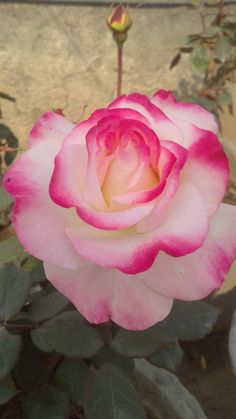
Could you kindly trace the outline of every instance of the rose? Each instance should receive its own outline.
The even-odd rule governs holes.
[[[124,33],[128,31],[131,27],[133,22],[132,21],[129,15],[127,8],[126,8],[121,4],[117,6],[107,20],[108,26],[113,32],[122,33]]]
[[[43,261],[47,277],[57,289],[70,299],[81,313],[92,323],[106,322],[110,319],[127,329],[144,329],[165,318],[171,309],[173,299],[194,300],[203,298],[220,285],[231,265],[236,251],[236,207],[220,203],[225,193],[228,177],[228,163],[221,145],[217,137],[217,125],[213,116],[198,105],[177,102],[171,93],[161,90],[150,99],[137,93],[119,97],[106,108],[97,110],[86,120],[78,124],[72,124],[59,112],[49,112],[36,122],[30,134],[30,149],[22,155],[5,176],[5,188],[15,199],[13,221],[16,232],[26,250]]]

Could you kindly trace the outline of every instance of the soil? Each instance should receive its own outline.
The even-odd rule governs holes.
[[[197,342],[187,343],[182,344],[185,354],[184,360],[177,373],[181,381],[199,401],[208,419],[236,419],[236,377],[232,371],[228,351],[228,330],[214,333],[202,340]]]

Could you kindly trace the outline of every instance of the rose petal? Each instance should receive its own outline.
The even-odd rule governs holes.
[[[123,211],[105,212],[100,212],[92,209],[82,204],[76,208],[78,214],[81,219],[90,225],[98,229],[105,230],[118,230],[131,227],[147,216],[152,210],[154,206],[153,202],[152,202],[131,208],[121,210]]]
[[[199,194],[195,188],[191,185],[186,183],[181,185],[166,213],[161,226],[152,232],[144,233],[138,233],[135,229],[128,231],[123,231],[104,236],[97,232],[92,233],[80,228],[70,228],[66,229],[68,236],[81,256],[101,266],[112,268],[117,268],[126,273],[133,274],[147,270],[151,266],[160,250],[163,250],[172,255],[177,256],[183,255],[192,252],[201,246],[207,234],[208,228],[208,219],[205,207]]]
[[[107,207],[105,201],[98,201],[99,197],[98,191],[99,185],[95,182],[90,186],[96,197],[96,203],[100,205],[99,211],[87,202],[85,192],[82,187],[85,185],[86,155],[86,150],[84,145],[74,143],[75,129],[65,141],[55,160],[55,165],[49,188],[51,198],[56,204],[66,208],[76,207],[77,212],[80,218],[87,223],[97,228],[105,230],[115,230],[132,226],[149,214],[153,208],[154,203],[150,203],[143,205],[129,208],[122,211],[115,211],[111,212],[107,211]],[[89,174],[96,177],[93,170],[94,166],[93,163],[90,168]],[[72,143],[67,139],[72,136]]]
[[[128,227],[135,224],[141,219],[148,215],[155,204],[152,203],[137,207],[127,209],[127,210],[111,212],[105,211],[98,211],[87,203],[83,193],[84,180],[86,175],[85,161],[87,157],[85,146],[81,145],[71,144],[62,149],[55,159],[55,168],[51,180],[49,189],[52,200],[58,205],[65,208],[75,207],[80,218],[92,226],[105,230],[116,230],[122,228]]]
[[[65,233],[65,227],[76,225],[77,221],[77,217],[74,210],[65,210],[53,203],[50,198],[48,192],[48,186],[53,168],[53,164],[54,158],[60,147],[59,143],[51,140],[41,142],[33,147],[21,156],[7,172],[4,178],[4,188],[16,199],[13,211],[13,224],[20,241],[28,252],[38,258],[53,264],[70,268],[74,268],[79,266],[81,258],[75,250]]]
[[[90,129],[96,126],[99,122],[101,120],[106,117],[117,117],[127,119],[133,119],[143,123],[147,125],[147,121],[144,116],[132,109],[116,109],[115,112],[113,110],[104,108],[105,109],[99,109],[92,113],[89,118],[77,124],[73,124],[73,130],[69,134],[65,140],[65,144],[69,143],[70,144],[74,143],[77,144],[85,144],[86,140],[86,136]]]
[[[220,287],[226,276],[234,259],[236,251],[236,225],[235,221],[236,215],[236,206],[221,204],[211,223],[209,233],[206,240],[201,248],[190,254],[182,257],[173,258],[163,253],[159,254],[150,270],[142,274],[142,279],[148,285],[155,287],[156,291],[172,298],[187,300],[197,300],[205,297],[215,289]]]
[[[87,159],[87,151],[85,145],[72,143],[62,147],[54,160],[54,167],[49,186],[49,192],[52,199],[57,205],[66,208],[76,207],[77,204],[83,200],[84,186],[86,177]]]
[[[152,103],[146,96],[136,93],[129,95],[123,95],[113,101],[108,107],[110,109],[114,109],[129,108],[133,109],[141,114],[148,121],[149,125],[154,131],[157,135],[160,140],[168,140],[178,142],[180,145],[183,141],[183,134],[178,126],[166,116],[164,112]]]
[[[199,128],[210,131],[216,134],[218,133],[218,126],[215,118],[213,114],[197,104],[187,103],[177,101],[171,92],[161,89],[155,93],[151,100],[154,104],[162,110],[175,124],[179,126],[179,121],[184,121],[189,123]]]
[[[131,277],[114,270],[109,270],[91,265],[86,265],[79,270],[66,270],[51,265],[45,264],[45,268],[46,276],[59,291],[72,301],[75,306],[88,321],[95,324],[103,323],[110,320],[127,329],[140,330],[146,329],[167,316],[171,309],[173,300],[157,293],[150,287],[140,281],[134,276]]]
[[[205,202],[209,217],[211,217],[217,209],[224,196],[226,190],[229,177],[229,166],[228,161],[221,144],[215,135],[207,131],[205,134],[201,136],[199,140],[188,149],[188,158],[184,167],[181,173],[181,181],[187,181],[193,184],[197,188]]]
[[[32,129],[29,136],[29,142],[30,146],[34,146],[40,143],[45,141],[52,140],[62,142],[67,135],[74,129],[75,125],[64,117],[55,112],[52,111],[45,114],[37,120]]]
[[[155,201],[155,205],[151,213],[144,219],[139,222],[137,228],[138,232],[143,232],[152,231],[160,225],[162,221],[162,218],[168,205],[173,197],[177,191],[179,186],[179,178],[182,168],[183,168],[187,158],[187,151],[183,147],[178,144],[168,141],[161,141],[161,152],[159,166],[164,172],[164,176],[167,176],[165,188],[159,197]],[[173,167],[173,155],[175,159],[175,164]],[[167,172],[171,169],[170,173]],[[188,179],[185,180],[188,182]]]
[[[132,192],[128,192],[124,194],[120,195],[114,195],[112,199],[112,203],[116,202],[124,204],[130,205],[138,203],[145,203],[150,201],[158,197],[163,191],[166,186],[166,181],[173,168],[176,166],[176,157],[169,150],[164,147],[162,147],[160,151],[160,157],[158,163],[159,183],[153,187],[148,189],[141,189],[137,191]],[[134,178],[139,176],[138,180],[140,185],[140,179],[142,175],[145,175],[145,170],[147,173],[147,168],[140,163],[139,168],[134,176],[131,180],[130,184]],[[155,208],[156,204],[155,205],[150,217],[153,212]],[[149,179],[149,183],[151,183],[150,178]],[[145,224],[146,217],[144,221]]]
[[[154,132],[146,125],[142,122],[136,120],[123,118],[116,116],[110,115],[101,119],[86,135],[86,141],[88,152],[88,166],[85,193],[86,201],[99,210],[105,210],[104,196],[108,206],[110,206],[111,199],[117,195],[124,194],[131,183],[129,173],[139,158],[140,161],[139,166],[144,162],[147,166],[143,173],[142,179],[139,180],[137,190],[143,189],[148,184],[146,189],[152,189],[152,184],[158,182],[157,175],[153,173],[157,168],[157,163],[160,151],[160,144],[158,139]],[[103,174],[103,184],[100,184],[99,177],[100,167],[104,155],[106,156],[108,152],[115,156],[107,168],[108,175]],[[146,202],[142,199],[134,202],[135,203]],[[109,113],[116,112],[109,110]],[[149,176],[145,176],[149,173]]]

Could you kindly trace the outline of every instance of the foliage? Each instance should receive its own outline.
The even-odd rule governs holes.
[[[181,46],[171,62],[170,69],[178,65],[183,55],[188,55],[195,76],[193,86],[188,86],[185,82],[180,84],[181,92],[177,93],[182,100],[200,104],[211,112],[214,112],[220,125],[220,114],[226,106],[231,114],[233,114],[233,106],[232,97],[230,91],[230,83],[236,83],[236,21],[234,16],[227,16],[224,7],[224,0],[220,0],[215,16],[210,25],[206,25],[205,19],[207,15],[204,10],[203,2],[193,1],[199,13],[203,24],[201,33],[188,35],[185,45]],[[228,155],[230,166],[230,179],[227,193],[224,200],[235,206],[236,202],[235,143],[231,144],[224,139],[222,139],[227,156]],[[236,375],[236,309],[233,314],[229,334],[229,353],[233,371]],[[181,356],[177,348],[170,351],[173,352],[173,366],[177,365]],[[158,359],[152,356],[148,359],[155,365],[162,366],[161,362],[162,356]],[[172,360],[169,360],[167,352],[164,350],[164,359],[171,368]],[[176,322],[177,328],[182,328],[182,323],[178,321],[178,317],[173,316]],[[193,334],[196,332],[192,330]]]
[[[150,414],[151,418],[156,419],[207,419],[201,407],[197,401],[180,382],[178,378],[173,374],[161,368],[151,367],[149,363],[144,360],[138,360],[136,363],[136,373],[139,378],[139,383],[142,384],[141,389],[143,402]]]
[[[18,139],[7,125],[0,123],[0,233],[5,227],[9,226],[10,222],[10,218],[9,218],[11,206],[12,201],[8,194],[4,191],[1,185],[3,175],[5,168],[11,164],[15,158],[17,154],[17,150],[19,143]],[[6,100],[11,102],[15,102],[15,98],[1,91],[0,92],[0,100]],[[3,115],[0,102],[0,119],[3,118]],[[0,257],[1,259],[2,249],[0,249]]]
[[[110,419],[115,419],[118,417],[123,418],[121,417],[132,419],[145,419],[146,417],[144,410],[139,399],[137,390],[133,379],[117,366],[110,363],[105,363],[95,374],[91,376],[88,385],[88,390],[85,397],[85,414],[87,419],[102,419],[106,417]]]
[[[0,99],[4,99],[12,102],[15,102],[15,98],[1,91],[0,94]]]
[[[0,419],[6,418],[51,419],[81,418],[92,419],[124,417],[138,419],[145,419],[150,409],[148,398],[139,390],[144,376],[140,377],[140,363],[134,368],[133,358],[146,358],[148,367],[162,378],[154,384],[166,419],[173,417],[168,414],[174,401],[166,401],[162,407],[162,391],[172,394],[172,387],[178,383],[178,396],[183,406],[192,404],[192,410],[202,412],[197,402],[179,382],[177,377],[162,369],[176,370],[184,355],[178,339],[189,340],[202,338],[210,331],[216,320],[218,313],[216,309],[203,302],[188,303],[176,302],[173,309],[166,320],[144,331],[128,331],[119,327],[111,322],[97,327],[92,326],[75,310],[69,301],[51,286],[45,277],[41,262],[25,253],[24,256],[10,257],[14,248],[17,253],[20,247],[15,237],[11,235],[10,246],[8,238],[0,243],[6,243],[6,249],[0,265],[0,390]],[[149,376],[144,379],[149,380],[151,386],[153,378]],[[205,418],[203,413],[199,414],[199,418]]]
[[[218,9],[210,25],[206,24],[206,13],[200,9],[198,4],[196,7],[199,10],[203,25],[201,33],[192,34],[188,36],[185,44],[179,48],[178,52],[171,61],[170,68],[174,68],[180,61],[182,56],[187,54],[190,60],[193,72],[195,73],[195,79],[192,87],[180,95],[182,99],[186,101],[198,103],[214,113],[219,118],[221,112],[227,107],[230,113],[233,114],[233,106],[232,97],[230,91],[230,83],[235,83],[236,65],[236,21],[231,17],[226,15],[224,7],[224,2],[220,0]]]
[[[231,114],[233,114],[233,105],[231,93],[231,83],[236,83],[236,22],[235,17],[227,15],[224,8],[224,0],[220,0],[213,19],[209,25],[205,24],[207,15],[204,10],[204,2],[192,0],[199,12],[203,25],[201,33],[193,34],[188,36],[185,44],[179,48],[178,52],[173,58],[170,65],[170,70],[178,65],[183,55],[188,55],[194,75],[193,84],[189,86],[184,80],[180,85],[180,91],[176,93],[182,100],[197,103],[208,109],[209,111],[214,112],[220,125],[220,114],[226,106]],[[235,163],[235,154],[234,145],[228,144],[227,141],[223,140],[224,147],[229,158],[231,169],[231,179],[229,180],[228,191],[223,201],[236,205]],[[233,314],[229,334],[229,352],[233,371],[236,375],[236,309]],[[170,351],[174,354],[170,361],[168,357],[168,351],[161,352],[161,356],[152,356],[148,359],[155,365],[162,366],[162,355],[171,368],[173,359],[173,367],[178,366],[181,356],[179,349],[175,348]]]

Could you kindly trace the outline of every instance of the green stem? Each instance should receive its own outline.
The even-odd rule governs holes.
[[[112,341],[112,321],[110,321],[106,324],[105,328],[106,326],[105,340],[106,346],[109,347]]]
[[[117,96],[120,96],[122,91],[122,82],[123,64],[123,43],[119,42],[117,42],[117,80]]]

